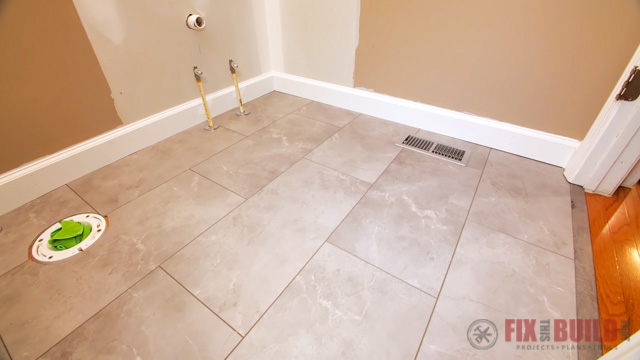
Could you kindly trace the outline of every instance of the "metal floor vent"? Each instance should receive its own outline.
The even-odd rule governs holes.
[[[401,147],[419,152],[439,158],[464,166],[466,166],[472,152],[435,142],[430,140],[408,135],[402,143],[396,145]]]

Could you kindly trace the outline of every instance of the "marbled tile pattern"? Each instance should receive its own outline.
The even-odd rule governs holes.
[[[585,222],[578,219],[584,210],[576,206],[573,231],[568,186],[561,169],[450,138],[274,91],[246,105],[253,114],[236,118],[235,109],[216,118],[223,126],[212,134],[197,126],[103,168],[0,217],[0,246],[0,334],[8,353],[0,345],[0,360],[15,359],[154,359],[324,359],[448,359],[575,358],[575,351],[516,351],[514,343],[504,342],[504,318],[576,318],[576,287],[579,317],[591,317],[595,300],[586,260],[590,255],[582,240]],[[65,216],[91,210],[89,204],[109,216],[110,228],[97,244],[68,261],[47,265],[25,261],[29,244],[44,227]],[[467,168],[394,146],[408,135],[413,134],[473,152]],[[466,339],[469,324],[480,317],[497,323],[501,340],[490,350],[474,350]],[[580,359],[597,355],[579,352]]]
[[[55,222],[65,217],[81,213],[94,211],[85,202],[65,185],[28,203],[10,212],[0,216],[0,226],[4,227],[0,235],[0,271],[1,275],[28,260],[28,249],[30,245],[41,232]]]
[[[513,359],[517,358],[536,359],[576,359],[576,353],[572,351],[520,351],[516,349],[515,334],[512,343],[505,342],[505,319],[576,319],[574,273],[574,265],[572,260],[532,245],[472,222],[467,222],[424,340],[418,359]],[[489,319],[498,327],[499,339],[495,346],[487,350],[477,351],[467,341],[467,330],[471,323],[478,319]]]
[[[235,329],[243,334],[247,332],[330,234],[368,188],[369,184],[314,163],[304,160],[297,164],[169,260],[163,267],[174,277]]]
[[[571,207],[569,185],[564,178],[562,168],[556,167],[492,149],[470,213],[470,220],[484,225],[503,233],[552,251],[573,259],[573,242],[571,222]]]
[[[237,109],[231,110],[214,118],[214,121],[218,123],[222,126],[245,135],[250,135],[255,132],[310,102],[310,100],[274,91],[250,102],[245,104],[245,108],[250,109],[250,114],[246,116],[236,116]]]
[[[0,332],[14,359],[32,359],[37,357],[177,251],[242,202],[242,198],[192,172],[186,172],[115,211],[109,216],[110,227],[105,235],[85,252],[66,261],[50,265],[27,262],[0,277],[0,308]]]
[[[44,355],[41,359],[173,359],[224,359],[239,341],[241,337],[203,306],[178,284],[160,269],[156,269],[145,278],[88,321],[73,332]]]
[[[70,187],[81,196],[100,213],[106,214],[170,179],[243,138],[240,134],[221,128],[213,132],[204,131],[202,125],[198,125],[104,167],[70,183]]]
[[[395,145],[403,140],[407,135],[416,133],[418,129],[365,115],[360,115],[308,155],[308,159],[327,166],[347,174],[369,182],[374,182],[402,149]]]
[[[355,359],[372,360],[413,359],[418,349],[422,333],[426,325],[434,303],[433,298],[388,275],[366,263],[326,243],[295,279],[272,308],[232,354],[231,359]]]
[[[300,115],[341,127],[344,126],[359,115],[359,113],[335,107],[325,104],[317,102],[311,102],[295,111],[296,114]]]
[[[462,166],[406,149],[404,149],[331,237],[329,241],[432,295],[437,296],[469,210],[473,196],[481,175],[481,170]],[[472,145],[478,157],[486,159],[490,149]]]
[[[223,186],[246,198],[250,197],[338,130],[337,127],[296,115],[290,114],[204,162],[194,168],[195,171]]]

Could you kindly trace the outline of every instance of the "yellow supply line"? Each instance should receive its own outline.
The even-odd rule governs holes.
[[[244,114],[244,109],[238,83],[236,73],[232,73],[232,77],[234,82],[237,98],[239,103],[240,113]]]
[[[212,121],[207,103],[206,97],[203,90],[202,83],[201,81],[197,81],[201,97],[202,97],[203,102],[205,110],[207,116],[207,120],[210,128],[213,128],[214,126]]]
[[[219,125],[213,123],[208,106],[205,94],[203,89],[202,84],[201,78],[203,74],[203,72],[195,66],[194,67],[194,75],[199,88],[200,94],[202,99],[206,114],[209,127],[209,130],[213,130],[217,128],[218,126]]]
[[[239,104],[239,111],[235,113],[237,114],[235,115],[241,116],[248,115],[250,112],[247,110],[245,110],[242,100],[240,91],[237,78],[236,69],[238,66],[231,58],[229,61],[230,72],[231,72],[236,92],[237,99]]]

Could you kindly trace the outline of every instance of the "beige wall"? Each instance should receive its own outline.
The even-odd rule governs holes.
[[[122,124],[116,113],[108,86],[71,0],[52,1],[48,0],[0,0],[0,127],[0,173],[10,170],[34,159],[52,153],[116,127]]]
[[[276,49],[271,48],[276,57],[281,56],[281,65],[279,69],[278,61],[274,61],[274,67],[277,71],[346,86],[353,86],[353,75],[355,63],[355,51],[358,40],[358,21],[360,1],[356,0],[267,0],[273,6],[279,7],[279,18],[274,21],[282,27],[274,33],[281,36],[281,40],[277,41]]]
[[[355,86],[369,88],[378,92],[454,110],[466,112],[581,140],[586,134],[640,42],[640,0],[596,1],[571,0],[509,1],[496,0],[472,1],[410,0],[404,1],[382,0],[362,0],[360,20],[360,41],[356,57]]]
[[[118,112],[125,123],[131,123],[200,96],[191,68],[196,65],[205,72],[204,84],[205,92],[210,93],[231,86],[232,82],[228,67],[228,58],[233,58],[240,66],[238,74],[241,81],[261,74],[270,70],[266,29],[264,17],[264,0],[186,0],[182,1],[154,0],[73,0],[111,88]],[[196,12],[205,16],[206,28],[202,33],[188,29],[185,24],[186,15]]]

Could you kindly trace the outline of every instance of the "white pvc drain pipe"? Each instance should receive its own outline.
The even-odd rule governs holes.
[[[80,253],[97,241],[106,231],[108,227],[108,220],[104,217],[100,215],[91,213],[85,213],[72,216],[55,223],[41,233],[31,245],[30,256],[33,261],[44,263],[50,263],[64,260]],[[51,233],[60,228],[60,222],[64,220],[73,220],[73,221],[91,225],[92,230],[89,236],[80,243],[68,249],[59,251],[55,250],[48,241],[51,237]]]

